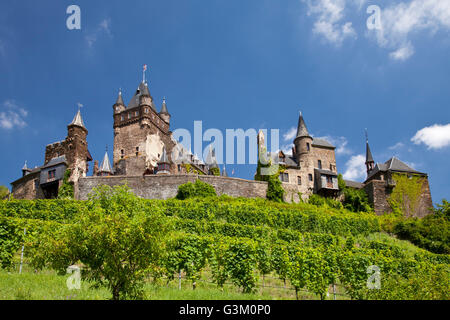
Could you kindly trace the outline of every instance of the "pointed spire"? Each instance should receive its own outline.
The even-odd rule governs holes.
[[[169,114],[168,111],[166,103],[166,99],[164,96],[161,109],[160,113],[163,114]]]
[[[118,97],[116,101],[115,105],[124,105],[124,104],[122,96],[122,91],[123,90],[119,89]]]
[[[27,164],[27,160],[26,159],[23,167],[22,170],[28,170]]]
[[[85,128],[81,115],[80,109],[79,109],[71,123],[70,122],[69,126],[74,125],[79,126],[83,128]]]
[[[224,164],[223,168],[223,172],[222,170],[221,176],[226,177],[228,177],[225,166]]]
[[[112,169],[110,163],[108,155],[107,148],[106,149],[105,154],[102,162],[100,168],[99,172],[104,173],[112,173]]]
[[[158,164],[161,163],[161,164],[164,163],[169,163],[168,157],[167,156],[166,149],[164,146],[163,149],[161,157],[159,161],[158,160]]]
[[[300,110],[300,113],[298,123],[297,133],[296,138],[301,137],[308,137],[310,136],[306,126],[305,122],[303,118],[302,112]]]
[[[373,164],[374,160],[370,149],[368,138],[367,128],[365,131],[366,137],[366,164],[372,162]]]

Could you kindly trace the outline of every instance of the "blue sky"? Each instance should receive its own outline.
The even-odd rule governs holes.
[[[365,153],[364,129],[368,128],[371,147],[376,162],[385,162],[392,156],[396,156],[420,171],[429,173],[433,202],[449,199],[450,108],[450,0],[367,1],[363,0],[271,1],[266,0],[106,1],[37,1],[25,0],[3,3],[0,13],[0,145],[2,150],[0,184],[7,185],[20,176],[25,159],[30,167],[43,165],[45,145],[66,138],[66,127],[77,111],[77,103],[83,104],[82,115],[88,130],[89,149],[95,159],[102,160],[106,144],[113,148],[112,107],[120,87],[127,103],[142,77],[142,65],[147,63],[150,92],[159,108],[164,95],[172,117],[171,128],[193,129],[193,120],[203,120],[203,129],[252,128],[279,128],[283,149],[293,141],[289,134],[297,122],[299,109],[303,112],[310,133],[318,137],[326,137],[338,147],[337,168],[349,178],[360,181],[364,179],[361,155]],[[66,9],[71,3],[81,7],[81,30],[68,30]],[[374,4],[381,8],[382,29],[369,30],[366,24],[368,18],[367,7]],[[229,165],[227,171],[234,169],[236,177],[253,178],[255,165]]]

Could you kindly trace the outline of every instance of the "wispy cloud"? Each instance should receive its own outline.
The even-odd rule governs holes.
[[[381,29],[374,29],[367,34],[374,36],[379,46],[391,50],[390,57],[395,60],[404,61],[411,57],[414,53],[414,47],[411,40],[411,36],[421,31],[427,31],[431,35],[435,34],[438,30],[450,30],[450,1],[436,0],[414,0],[407,2],[399,2],[391,4],[381,11]]]
[[[390,150],[396,150],[401,148],[405,146],[404,143],[400,142],[399,142],[394,145],[387,148]]]
[[[443,125],[436,124],[419,130],[411,140],[414,143],[418,145],[421,144],[425,144],[428,149],[441,149],[450,146],[450,122],[449,124]]]
[[[112,19],[108,18],[101,21],[94,31],[85,36],[85,39],[87,43],[89,48],[92,48],[97,41],[101,36],[106,35],[110,37],[112,37],[111,26],[111,20]]]
[[[348,0],[301,0],[307,5],[308,9],[307,14],[316,18],[313,28],[313,33],[323,37],[326,41],[340,47],[346,38],[356,38],[357,34],[352,25],[352,22],[344,21],[346,5],[348,4]],[[350,1],[352,4],[357,2],[360,7],[362,1]]]
[[[287,133],[283,134],[283,140],[286,141],[292,141],[295,137],[297,132],[297,128],[295,127],[293,127],[289,129]]]
[[[350,158],[346,163],[346,169],[343,175],[344,178],[349,180],[353,180],[360,181],[364,180],[366,173],[365,160],[365,156],[361,154],[357,155],[355,155]]]
[[[18,105],[15,100],[10,99],[4,101],[2,105],[2,110],[0,113],[0,128],[4,129],[9,130],[16,128],[24,128],[27,124],[24,119],[27,117],[28,113],[26,110]]]

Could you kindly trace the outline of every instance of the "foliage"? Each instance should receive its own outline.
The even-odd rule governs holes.
[[[0,200],[5,199],[7,198],[10,193],[9,189],[6,186],[0,185]]]
[[[267,198],[268,199],[275,202],[283,202],[285,190],[282,188],[282,184],[279,178],[279,174],[268,177],[268,181]]]
[[[372,212],[373,210],[370,205],[367,194],[364,189],[358,189],[347,187],[344,179],[341,173],[338,176],[338,185],[340,190],[344,196],[342,202],[343,206],[348,210],[354,212]]]
[[[403,216],[408,212],[410,216],[415,212],[422,190],[424,184],[426,180],[425,178],[415,175],[409,177],[405,174],[393,173],[392,178],[395,182],[395,186],[392,191],[387,201],[391,207],[393,212],[399,216]]]
[[[145,211],[141,201],[129,191],[127,187],[115,187],[114,189],[104,186],[95,190],[92,196],[91,208],[80,213],[77,220],[71,225],[65,225],[58,233],[48,233],[43,236],[38,246],[34,247],[33,264],[38,268],[48,265],[56,270],[64,272],[66,267],[78,261],[87,267],[86,272],[87,279],[94,281],[97,286],[105,286],[111,291],[113,300],[128,298],[142,298],[142,288],[145,275],[151,272],[157,265],[164,248],[164,243],[163,239],[169,228],[167,220],[159,212]]]
[[[325,206],[331,208],[339,209],[343,209],[343,206],[341,202],[337,200],[335,200],[331,198],[322,197],[322,196],[315,194],[311,194],[308,200],[308,203],[311,204],[318,206]]]
[[[394,228],[394,233],[401,239],[407,240],[418,246],[426,249],[432,252],[440,254],[450,254],[450,235],[449,204],[445,199],[441,205],[439,205],[434,214],[429,215],[422,219],[412,218],[406,219],[396,224]]]
[[[209,170],[212,175],[216,176],[220,176],[220,169],[217,167],[213,167],[215,168],[210,168]]]
[[[256,181],[264,181],[268,182],[268,186],[266,198],[270,200],[276,202],[284,202],[284,194],[285,192],[279,179],[280,172],[282,172],[285,168],[280,165],[272,165],[272,161],[269,157],[266,151],[266,148],[262,146],[260,151],[259,156],[256,173],[254,177]]]
[[[74,189],[73,182],[70,182],[69,179],[71,174],[71,170],[67,169],[64,174],[63,181],[63,182],[58,192],[58,199],[73,199],[74,197]]]
[[[215,190],[213,186],[198,179],[197,179],[195,183],[188,182],[179,186],[178,191],[176,198],[180,200],[184,200],[189,198],[200,197],[208,197],[217,195]]]

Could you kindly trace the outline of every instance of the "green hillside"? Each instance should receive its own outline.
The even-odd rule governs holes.
[[[449,255],[433,253],[393,236],[399,225],[417,223],[397,217],[387,216],[380,217],[370,213],[360,213],[303,203],[289,204],[271,202],[267,200],[223,197],[192,198],[184,200],[146,200],[137,198],[125,188],[110,189],[102,188],[88,201],[62,200],[20,200],[0,201],[0,262],[5,271],[1,273],[2,283],[11,282],[17,271],[17,261],[21,246],[25,243],[26,259],[32,269],[43,270],[36,274],[27,275],[29,279],[54,270],[62,277],[67,267],[75,263],[83,265],[83,280],[109,289],[114,298],[159,298],[149,293],[160,288],[177,288],[179,274],[183,279],[183,290],[192,290],[192,294],[183,296],[201,299],[208,297],[207,290],[251,298],[276,299],[290,298],[325,299],[332,297],[335,291],[339,299],[449,299]],[[289,296],[267,288],[290,287],[293,293]],[[375,284],[379,269],[381,289],[369,289],[367,284]],[[107,298],[104,291],[98,295],[84,294],[78,298]],[[228,298],[214,293],[209,297],[217,299]],[[443,228],[448,237],[448,219]],[[403,227],[403,238],[414,233],[407,233]],[[166,295],[170,299],[177,295]]]

